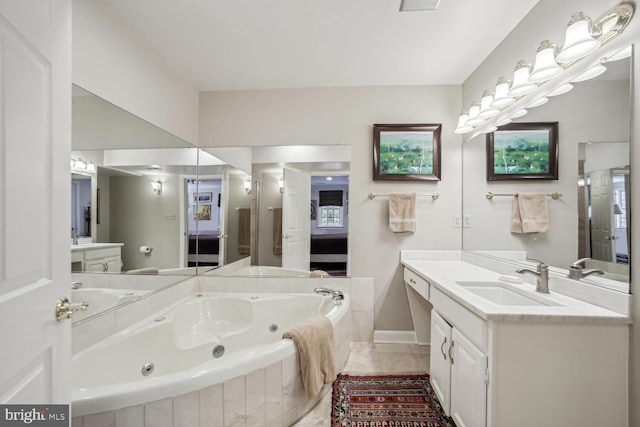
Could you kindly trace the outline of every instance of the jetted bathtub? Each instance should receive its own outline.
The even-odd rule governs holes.
[[[283,332],[318,314],[324,314],[334,324],[334,338],[336,370],[341,370],[348,357],[350,322],[347,314],[350,302],[347,294],[340,305],[326,295],[306,294],[254,294],[205,293],[188,297],[134,326],[75,355],[73,359],[72,408],[75,417],[128,408],[182,395],[233,379],[245,376],[284,360],[297,360],[296,348],[291,340],[282,339]],[[302,396],[295,397],[298,406],[306,398],[304,389],[287,385],[283,374],[283,395],[293,390]],[[283,402],[282,412],[289,410]],[[298,377],[290,380],[301,382]]]

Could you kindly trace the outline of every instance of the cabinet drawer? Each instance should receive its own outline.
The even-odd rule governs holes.
[[[82,252],[73,251],[72,253],[71,251],[71,262],[82,262],[84,258]]]
[[[121,253],[119,246],[114,248],[107,248],[87,250],[85,252],[85,260],[91,260],[100,258],[113,257],[120,257],[120,251]]]
[[[407,268],[404,268],[404,281],[410,286],[418,292],[421,296],[427,300],[429,299],[429,294],[430,286],[429,282],[419,276],[411,270]]]
[[[480,348],[484,349],[485,321],[446,295],[437,288],[431,289],[431,296],[430,301],[439,314],[448,322],[460,331]]]

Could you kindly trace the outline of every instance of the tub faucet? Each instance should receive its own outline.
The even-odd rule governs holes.
[[[582,258],[572,263],[569,267],[569,278],[578,280],[582,278],[586,277],[592,274],[596,274],[603,275],[604,271],[597,269],[592,269],[586,270],[582,267],[586,261],[591,258]]]
[[[516,273],[524,274],[529,273],[536,276],[536,292],[549,293],[548,280],[549,282],[549,273],[548,266],[541,261],[533,258],[527,258],[527,259],[535,261],[538,263],[535,271],[530,269],[522,268],[516,270]]]
[[[71,283],[71,288],[72,290],[76,290],[82,287],[82,282],[76,281],[72,282]]]
[[[328,288],[320,287],[314,288],[314,292],[318,294],[327,294],[331,295],[334,301],[338,304],[344,299],[344,295],[341,291]]]

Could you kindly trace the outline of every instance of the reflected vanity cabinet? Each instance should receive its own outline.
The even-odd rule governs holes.
[[[121,252],[122,243],[117,243],[101,244],[98,243],[94,244],[86,244],[73,246],[71,250],[71,267],[72,272],[121,272],[122,265]]]

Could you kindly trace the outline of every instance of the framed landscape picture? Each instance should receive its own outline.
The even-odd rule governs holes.
[[[374,124],[374,133],[373,180],[389,180],[402,181],[421,180],[440,181],[441,143],[441,124]]]
[[[524,180],[532,179],[537,180],[558,180],[558,122],[538,122],[536,123],[512,123],[501,127],[497,130],[488,134],[486,138],[487,152],[487,181]]]

